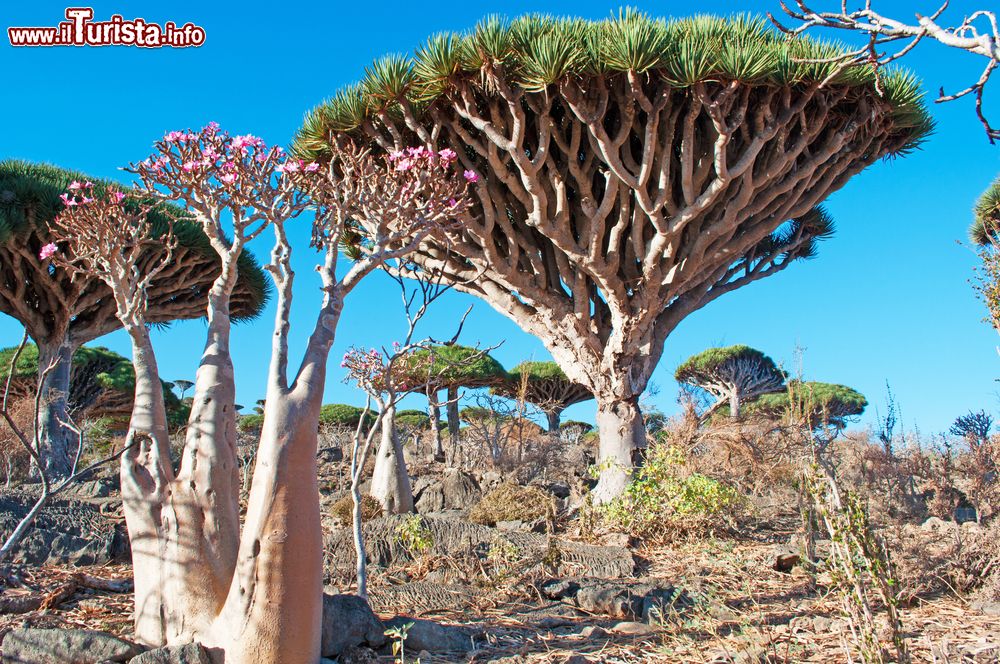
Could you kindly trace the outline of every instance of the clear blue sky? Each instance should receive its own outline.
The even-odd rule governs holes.
[[[999,411],[997,334],[981,321],[984,313],[969,284],[976,256],[963,242],[974,200],[1000,170],[1000,146],[990,147],[968,101],[935,107],[938,130],[922,151],[899,161],[872,166],[827,202],[837,222],[838,234],[822,245],[819,257],[724,297],[691,316],[668,339],[663,358],[652,380],[658,390],[649,400],[668,414],[677,410],[673,367],[690,355],[712,345],[747,343],[792,366],[796,346],[803,347],[806,378],[850,384],[883,408],[886,380],[896,393],[906,426],[931,434],[945,430],[955,416],[975,407]],[[494,3],[383,2],[379,3],[287,2],[98,2],[93,3],[97,21],[118,13],[155,22],[194,22],[207,30],[206,45],[195,49],[82,48],[14,49],[1,39],[0,157],[45,161],[105,177],[121,177],[118,167],[147,155],[153,141],[167,130],[201,126],[214,119],[233,132],[254,132],[272,143],[287,144],[307,110],[360,75],[372,59],[389,52],[408,52],[435,31],[467,29],[501,5]],[[455,293],[438,303],[423,332],[449,337],[456,318],[469,303],[476,304],[462,341],[504,344],[494,355],[509,368],[522,359],[549,359],[542,345],[481,301]],[[403,330],[396,285],[377,274],[349,298],[332,357],[337,360],[347,346],[390,344]],[[263,395],[273,309],[258,321],[235,330],[234,349],[240,402],[249,406]],[[951,91],[975,80],[982,66],[978,58],[928,43],[906,60],[934,95],[941,84]],[[203,322],[183,322],[154,335],[164,379],[193,378],[205,332]],[[296,259],[299,269],[292,339],[300,347],[314,320],[318,296],[311,252],[301,243]],[[779,11],[777,0],[753,2],[638,2],[633,5],[657,15]],[[510,16],[538,11],[603,19],[620,6],[602,1],[504,2],[503,11]],[[54,25],[63,18],[65,4],[42,0],[4,5],[3,26]],[[361,403],[360,393],[343,383],[339,362],[332,362],[325,401]],[[932,12],[937,3],[884,1],[877,4],[884,14],[909,15],[915,5]],[[12,319],[0,315],[0,346],[16,343],[21,329]],[[119,332],[98,341],[128,356],[127,340]],[[572,407],[567,417],[593,420],[593,402]],[[954,2],[950,14],[957,17],[989,2]],[[1000,92],[991,95],[996,123],[1000,123]],[[252,250],[266,259],[267,241],[258,241]],[[839,0],[814,0],[814,5],[839,6]]]

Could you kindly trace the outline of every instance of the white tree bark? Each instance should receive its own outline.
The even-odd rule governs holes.
[[[643,420],[636,399],[610,400],[599,399],[596,419],[599,436],[599,452],[601,471],[598,483],[590,493],[595,504],[604,504],[621,495],[630,480],[634,463],[633,452],[646,446],[646,434]]]
[[[384,412],[380,426],[380,444],[376,453],[376,459],[372,477],[370,495],[379,501],[387,514],[406,514],[414,511],[414,503],[410,479],[405,462],[403,446],[395,425],[396,404],[379,403],[380,410]]]

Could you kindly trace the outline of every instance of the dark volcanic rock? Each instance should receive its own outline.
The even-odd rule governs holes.
[[[405,644],[407,651],[415,652],[425,650],[432,653],[439,652],[469,652],[475,649],[475,638],[480,637],[482,632],[461,626],[444,625],[431,621],[400,616],[385,622],[386,628],[396,628],[412,623],[407,633]]]
[[[52,499],[40,512],[14,555],[15,562],[34,565],[49,564],[95,565],[128,561],[130,557],[128,540],[124,524],[101,514],[99,501]],[[25,492],[0,492],[0,532],[11,532],[32,507],[37,497]]]
[[[49,629],[15,629],[7,633],[2,643],[3,664],[96,664],[108,662],[128,662],[143,651],[142,647],[102,632],[87,630]]]
[[[323,611],[321,653],[322,657],[335,657],[355,646],[370,646],[376,648],[380,647],[386,642],[383,625],[375,615],[365,600],[355,595],[339,594],[335,595],[323,594]]]
[[[477,482],[472,476],[457,469],[447,469],[440,480],[429,484],[419,489],[415,499],[415,505],[418,512],[422,514],[453,509],[469,509],[482,497],[482,492]]]
[[[130,660],[128,664],[211,664],[211,659],[207,651],[200,644],[193,643],[180,646],[158,648],[145,652]]]

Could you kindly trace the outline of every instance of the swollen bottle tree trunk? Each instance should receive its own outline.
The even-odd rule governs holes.
[[[66,338],[54,341],[38,341],[38,363],[41,381],[39,386],[41,397],[38,420],[39,438],[42,448],[39,452],[50,481],[70,475],[75,448],[79,443],[77,436],[64,424],[69,421],[68,400],[72,370],[72,358],[76,348]],[[52,365],[52,370],[44,373]]]
[[[383,402],[378,404],[383,414],[380,425],[380,444],[376,453],[375,465],[372,476],[371,495],[379,501],[387,514],[401,514],[413,512],[414,502],[411,483],[405,462],[403,446],[395,424],[396,404],[389,402]]]
[[[599,504],[607,502],[621,494],[629,481],[634,463],[634,453],[646,446],[646,433],[637,398],[615,399],[603,399],[598,395],[596,421],[599,437],[599,453],[600,475],[598,483],[591,492],[594,501]]]

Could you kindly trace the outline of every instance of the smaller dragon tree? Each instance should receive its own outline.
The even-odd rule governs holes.
[[[539,408],[546,416],[548,432],[555,434],[559,432],[561,413],[569,406],[593,399],[593,395],[588,388],[569,379],[555,362],[547,361],[526,361],[519,364],[507,373],[505,380],[492,388],[493,392],[502,396],[523,401]]]
[[[132,410],[135,384],[135,374],[130,360],[104,347],[80,346],[72,356],[69,391],[66,397],[68,414],[77,422],[104,420],[111,430],[125,429]],[[20,351],[10,386],[10,398],[15,400],[33,397],[37,385],[38,367],[38,347],[29,343]],[[186,410],[181,401],[173,392],[171,383],[164,382],[163,386],[169,422],[173,424],[180,422]],[[19,349],[12,347],[0,350],[0,382],[7,382],[9,361]]]
[[[860,416],[868,405],[867,399],[859,392],[845,385],[811,381],[790,380],[787,385],[787,390],[762,395],[743,404],[744,412],[758,414],[768,417],[779,418],[785,417],[794,422],[802,422],[813,430],[824,428],[832,429],[836,432],[842,431],[853,418]]]
[[[976,246],[982,265],[977,270],[977,279],[973,286],[986,307],[989,315],[986,320],[1000,333],[1000,233],[1000,180],[999,176],[977,200],[973,212],[973,221],[969,229],[969,238]]]
[[[79,346],[120,328],[111,291],[104,282],[86,273],[72,272],[61,262],[38,258],[53,240],[51,223],[62,210],[120,188],[112,182],[49,165],[11,160],[0,162],[0,312],[19,320],[37,346],[40,370],[54,364],[53,370],[44,373],[39,425],[43,450],[40,456],[52,477],[63,477],[69,472],[76,435],[66,425],[72,358]],[[152,324],[205,316],[205,299],[222,266],[201,228],[175,206],[161,205],[148,213],[152,234],[159,237],[171,225],[177,244],[170,261],[149,285],[147,321]],[[247,254],[240,257],[240,275],[232,294],[232,315],[235,320],[254,319],[262,309],[270,291],[265,277],[251,255]],[[136,269],[143,273],[158,265],[164,254],[162,246],[151,246],[136,264]],[[136,212],[144,203],[144,197],[131,193],[122,200],[123,207]]]
[[[724,405],[728,405],[730,416],[737,419],[740,415],[741,404],[762,395],[783,390],[786,377],[771,358],[760,351],[745,345],[734,345],[726,347],[711,348],[693,356],[680,365],[675,372],[675,378],[680,384],[705,391],[716,400],[701,416],[704,421]]]
[[[415,350],[411,358],[412,366],[419,368],[413,378],[423,383],[428,401],[428,411],[433,439],[433,454],[436,459],[444,460],[446,455],[439,426],[440,409],[443,404],[446,409],[450,445],[453,452],[457,449],[461,424],[459,413],[460,390],[495,386],[506,379],[506,371],[500,363],[482,349],[452,343],[441,344]],[[439,393],[446,390],[446,398],[442,403]]]

